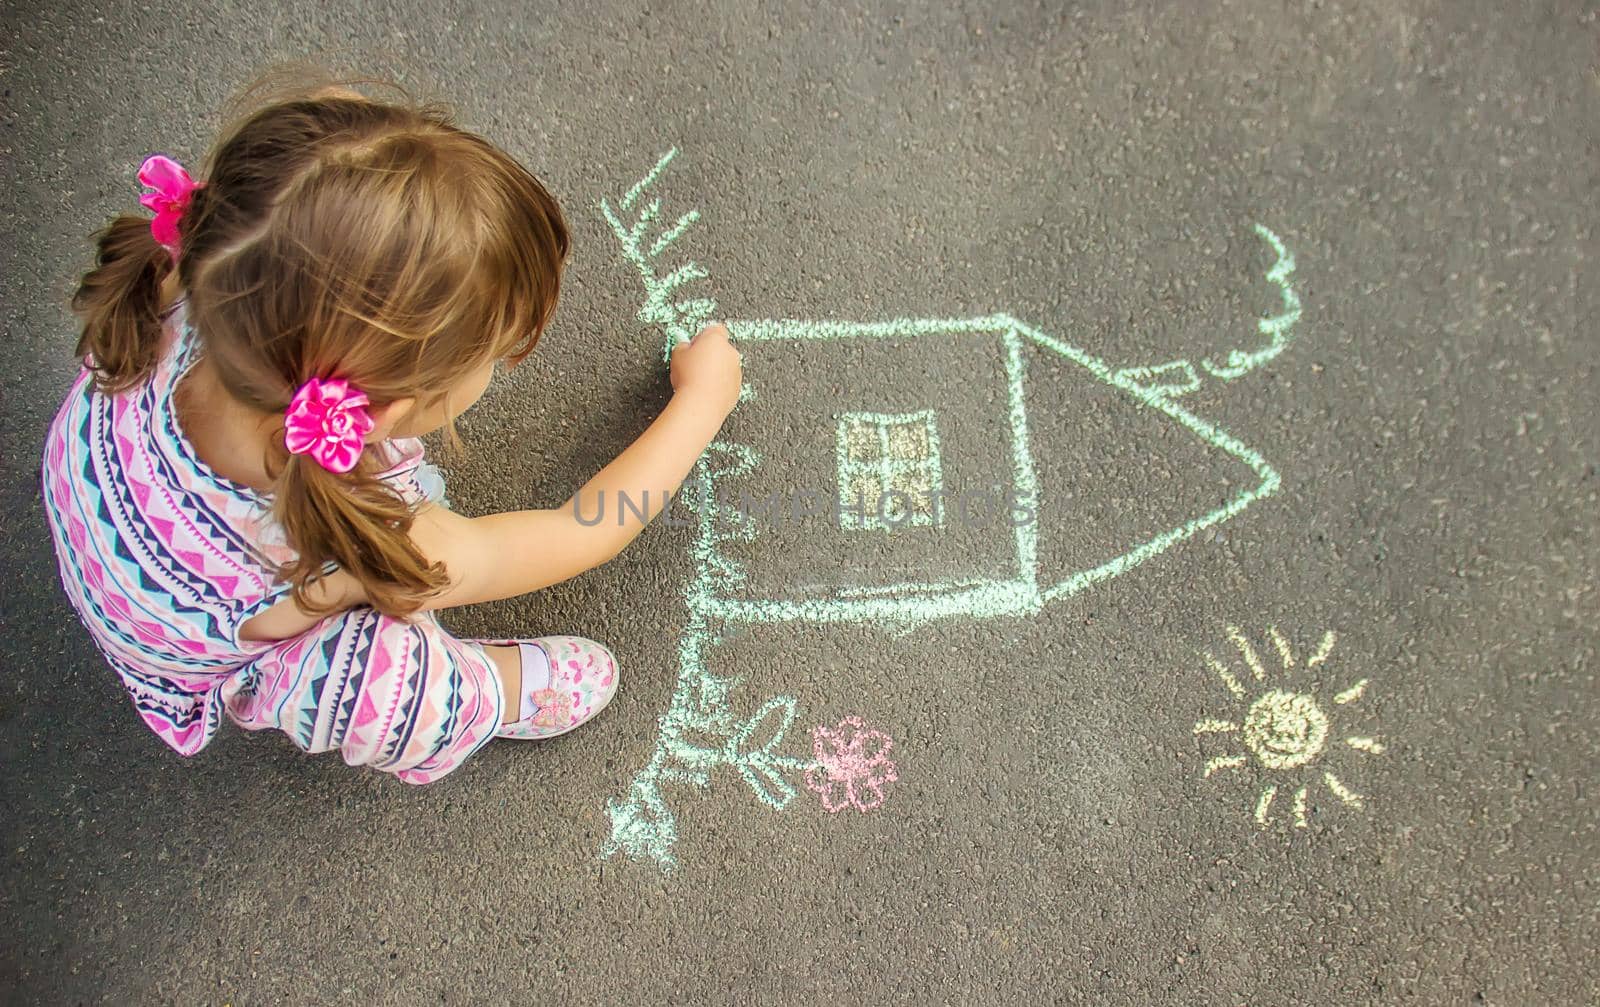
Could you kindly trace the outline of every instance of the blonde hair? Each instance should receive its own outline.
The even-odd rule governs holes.
[[[187,299],[187,314],[225,390],[241,403],[265,414],[281,414],[300,385],[312,378],[344,377],[378,406],[410,396],[429,406],[472,371],[495,359],[519,360],[532,350],[555,307],[570,239],[559,205],[531,173],[488,141],[457,126],[436,106],[378,102],[323,85],[316,90],[274,101],[243,118],[215,147],[179,228],[178,277]],[[316,612],[306,593],[331,562],[359,579],[375,609],[406,615],[447,584],[444,568],[423,558],[409,537],[413,513],[394,489],[376,477],[390,460],[369,449],[347,475],[327,471],[308,456],[289,454],[279,432],[264,462],[273,479],[273,509],[298,557],[279,570],[302,606]],[[97,267],[85,276],[72,302],[84,325],[78,347],[107,395],[142,384],[156,366],[161,341],[160,286],[174,264],[150,234],[148,218],[124,214],[99,233]]]

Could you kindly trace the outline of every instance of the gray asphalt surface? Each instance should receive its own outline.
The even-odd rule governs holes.
[[[0,464],[0,790],[4,803],[0,1000],[10,1003],[633,1003],[1582,1004],[1598,999],[1597,631],[1596,196],[1597,11],[1589,2],[1298,2],[895,5],[385,3],[6,5],[0,55],[5,375]],[[810,790],[775,812],[725,767],[706,790],[669,786],[678,868],[598,853],[612,830],[606,809],[649,760],[675,684],[691,530],[654,527],[613,565],[541,594],[454,615],[464,634],[582,633],[608,642],[625,667],[622,695],[597,723],[546,746],[494,744],[448,780],[420,789],[233,728],[186,762],[141,726],[59,591],[36,483],[41,438],[75,367],[66,297],[89,255],[85,234],[136,202],[135,167],[153,149],[198,164],[224,98],[271,61],[325,52],[443,99],[538,172],[567,206],[576,237],[565,300],[542,348],[464,419],[465,456],[443,460],[457,508],[471,514],[559,502],[642,429],[667,396],[657,335],[634,319],[644,294],[594,204],[622,192],[673,145],[682,151],[660,184],[667,212],[700,208],[705,220],[683,240],[729,318],[869,319],[1008,314],[1121,367],[1260,346],[1254,319],[1278,309],[1257,221],[1293,251],[1304,314],[1282,356],[1233,382],[1209,380],[1182,402],[1272,463],[1282,487],[1232,520],[1031,617],[950,618],[908,631],[801,623],[749,628],[716,653],[742,712],[783,693],[801,710],[783,750],[807,757],[808,728],[857,714],[893,736],[898,777],[878,811],[825,813]],[[1217,504],[1250,483],[1248,470],[1071,369],[1033,362],[1028,417],[1047,495],[1040,561],[1079,570]],[[1001,358],[905,347],[887,359],[849,350],[750,357],[759,399],[730,422],[729,436],[758,448],[773,486],[812,479],[789,417],[881,400],[977,415],[991,409]],[[1324,751],[1300,769],[1204,767],[1242,746],[1194,725],[1245,713],[1199,652],[1229,660],[1252,695],[1272,685],[1317,696],[1334,722]],[[779,589],[823,567],[838,583],[881,584],[906,572],[881,531],[840,567],[790,529],[746,552],[754,580]],[[982,573],[991,541],[958,533],[912,572],[933,579]],[[991,459],[976,428],[951,421],[950,466]],[[1226,633],[1250,633],[1270,673],[1254,682]],[[1278,683],[1267,626],[1293,643],[1299,670]],[[1306,657],[1330,628],[1338,645],[1314,672]],[[1266,828],[1253,815],[1267,786],[1279,787]],[[1307,785],[1306,829],[1295,828],[1292,791]],[[1326,770],[1363,801],[1348,807],[1323,781]],[[1365,678],[1359,701],[1328,699]]]

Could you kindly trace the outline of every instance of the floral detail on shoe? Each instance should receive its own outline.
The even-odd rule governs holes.
[[[527,640],[478,641],[495,645],[533,644],[543,651],[550,669],[550,677],[544,687],[524,695],[537,708],[529,716],[514,720],[509,712],[496,733],[499,737],[527,740],[548,738],[567,733],[594,717],[609,703],[615,693],[618,679],[615,659],[605,647],[586,638],[567,636],[550,636]]]
[[[550,688],[544,688],[530,693],[530,699],[538,708],[530,721],[535,727],[548,728],[565,728],[573,722],[573,697],[566,692]]]
[[[850,805],[862,813],[879,807],[885,799],[884,786],[897,780],[897,766],[888,756],[893,744],[889,734],[871,728],[858,716],[845,717],[834,729],[819,725],[812,730],[815,764],[806,771],[804,779],[807,788],[817,793],[824,809],[833,814]]]

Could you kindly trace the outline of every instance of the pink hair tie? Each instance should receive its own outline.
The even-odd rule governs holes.
[[[162,155],[152,155],[143,162],[138,173],[138,180],[143,186],[155,190],[141,195],[140,203],[155,214],[151,224],[151,235],[176,258],[178,254],[179,223],[190,202],[192,194],[199,186],[179,164]]]
[[[343,379],[323,379],[312,378],[299,388],[286,411],[285,442],[287,449],[293,454],[308,454],[326,470],[345,474],[354,468],[363,451],[365,437],[374,429],[375,423],[366,408],[370,399]]]

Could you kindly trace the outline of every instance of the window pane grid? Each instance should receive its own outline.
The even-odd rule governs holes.
[[[929,410],[907,414],[846,413],[838,417],[838,466],[841,528],[888,530],[909,525],[931,526],[943,524],[940,508],[935,507],[935,498],[943,489],[934,411]]]

